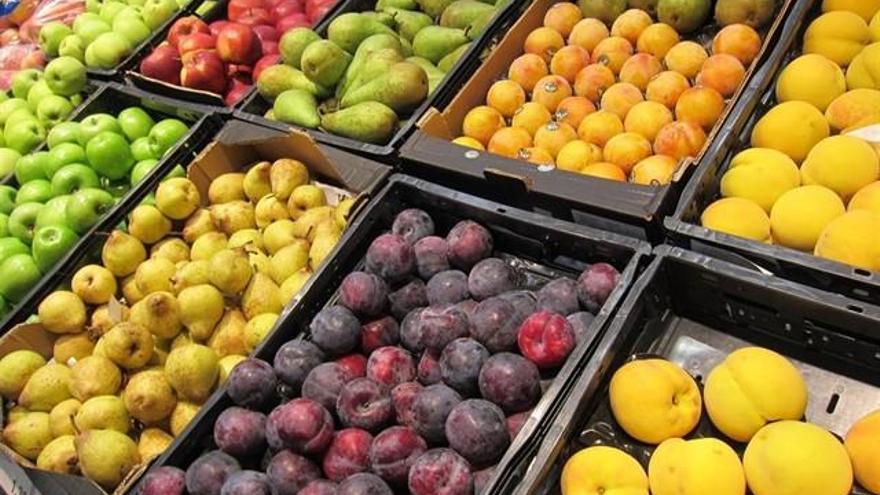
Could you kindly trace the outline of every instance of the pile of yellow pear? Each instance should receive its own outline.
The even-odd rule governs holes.
[[[227,173],[211,181],[206,208],[196,185],[187,178],[171,178],[162,182],[151,199],[131,211],[126,230],[114,230],[102,246],[101,263],[78,268],[66,288],[49,294],[38,306],[39,325],[57,336],[50,360],[31,350],[17,350],[0,358],[0,396],[13,403],[1,438],[7,446],[42,469],[71,474],[79,473],[112,491],[135,466],[158,455],[180,434],[232,367],[251,353],[270,331],[287,302],[292,299],[339,239],[352,203],[350,198],[329,207],[324,189],[310,183],[308,168],[298,160],[284,159],[254,164],[246,173]]]
[[[746,347],[733,352],[707,376],[702,397],[694,379],[677,364],[661,359],[634,360],[619,368],[612,377],[609,389],[611,410],[618,425],[635,440],[655,447],[646,472],[637,460],[622,450],[606,446],[589,447],[576,453],[566,462],[561,475],[562,495],[609,493],[633,495],[745,495],[747,486],[753,495],[847,495],[852,491],[854,477],[863,488],[880,494],[880,410],[865,417],[852,426],[843,445],[834,435],[817,425],[802,421],[808,401],[807,387],[798,369],[782,355],[764,348]],[[683,439],[697,426],[702,413],[703,401],[712,424],[731,441],[746,444],[742,460],[729,444],[717,438]]]

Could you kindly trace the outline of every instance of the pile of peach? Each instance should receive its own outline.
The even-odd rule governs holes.
[[[762,42],[758,33],[748,25],[734,24],[722,28],[714,38],[710,53],[695,41],[681,41],[678,33],[668,24],[654,22],[647,12],[634,8],[622,13],[609,28],[597,18],[582,18],[580,9],[574,3],[560,2],[546,11],[542,26],[529,33],[523,47],[525,53],[512,62],[506,79],[495,82],[488,91],[485,105],[472,109],[463,120],[462,134],[454,143],[581,174],[643,184],[668,184],[683,158],[696,156],[725,109],[725,99],[733,96],[744,78],[747,67],[758,54]]]

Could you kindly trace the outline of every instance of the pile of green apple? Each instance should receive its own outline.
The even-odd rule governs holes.
[[[8,184],[0,185],[0,312],[8,311],[8,303],[18,303],[36,283],[77,241],[79,237],[93,227],[127,190],[143,178],[188,130],[187,125],[177,119],[169,118],[156,123],[148,113],[138,106],[123,109],[116,117],[103,113],[89,115],[79,122],[63,122],[55,125],[47,135],[47,151],[37,151],[18,157],[13,167],[17,188]]]
[[[16,404],[7,413],[1,440],[9,447],[44,470],[84,475],[111,492],[132,468],[162,452],[178,436],[233,367],[251,353],[273,327],[282,309],[297,293],[340,238],[353,202],[347,198],[331,206],[322,188],[310,183],[307,167],[295,159],[256,163],[245,173],[225,173],[212,181],[205,201],[195,184],[185,177],[172,177],[161,182],[151,203],[142,203],[130,213],[126,229],[115,229],[102,246],[101,263],[82,266],[63,289],[51,293],[38,306],[38,322],[57,337],[51,357],[21,349],[0,358],[0,396]]]
[[[59,21],[53,21],[46,24],[40,29],[39,36],[40,47],[47,57],[69,56],[85,63],[89,68],[104,69],[114,68],[166,21],[188,4],[190,0],[130,0],[126,1],[108,0],[89,0],[85,2],[86,11],[78,15],[70,26]]]

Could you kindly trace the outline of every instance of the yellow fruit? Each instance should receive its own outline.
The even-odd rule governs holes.
[[[868,210],[876,213],[880,213],[880,181],[876,181],[861,188],[850,200],[848,204],[848,211],[863,210]]]
[[[865,488],[873,493],[880,493],[880,409],[857,421],[850,429],[845,438],[845,447],[851,459],[856,480]]]
[[[786,155],[779,151],[767,148],[750,148],[739,153],[733,158],[727,171],[722,177],[720,188],[722,197],[738,197],[752,200],[760,206],[769,214],[775,201],[785,192],[799,186],[801,181],[799,169],[795,163]]]
[[[869,25],[869,30],[872,42],[876,42],[880,41],[880,12],[877,12],[872,18]]]
[[[747,442],[763,427],[769,422],[786,419],[797,420],[803,416],[808,400],[806,384],[800,373],[789,360],[774,351],[757,347],[746,347],[729,354],[724,361],[712,370],[705,381],[704,398],[707,412],[714,425],[727,436],[740,442]]]
[[[578,172],[589,164],[602,161],[602,149],[594,144],[579,140],[567,142],[559,151],[556,158],[556,167],[559,169],[574,172]]]
[[[765,242],[770,238],[770,221],[766,212],[754,201],[742,198],[732,197],[717,200],[708,206],[701,215],[701,224],[706,228],[758,241]]]
[[[604,147],[608,140],[624,131],[624,126],[621,120],[616,114],[604,110],[600,110],[586,116],[579,125],[577,131],[579,138],[584,141],[595,144],[600,147]]]
[[[822,11],[825,12],[843,10],[855,13],[862,17],[866,22],[870,22],[872,18],[880,9],[880,0],[824,0],[822,4]]]
[[[852,467],[845,448],[833,435],[816,425],[795,421],[782,421],[767,425],[756,434],[746,448],[743,458],[743,463],[748,485],[753,495],[846,495],[850,493],[853,479]]]
[[[880,175],[880,160],[872,147],[867,142],[857,138],[848,136],[832,136],[821,141],[811,150],[801,167],[802,184],[807,185],[816,184],[824,186],[834,191],[846,201],[860,189],[870,183],[878,179]]]
[[[505,126],[504,118],[498,111],[491,107],[487,106],[479,106],[470,110],[466,115],[463,121],[462,126],[463,134],[476,140],[485,146],[489,141],[494,132]]]
[[[842,69],[834,62],[820,54],[805,54],[790,62],[782,71],[776,83],[776,99],[781,102],[797,100],[810,103],[823,112],[832,101],[847,90],[847,80]]]
[[[627,132],[615,136],[608,141],[603,150],[603,157],[606,162],[615,164],[621,168],[624,172],[629,173],[636,164],[646,158],[652,155],[652,146],[650,141],[640,134]]]
[[[668,69],[679,73],[690,79],[695,78],[701,69],[703,64],[708,58],[708,54],[704,48],[699,44],[693,41],[681,41],[672,47],[665,55],[664,61]]]
[[[832,11],[824,14],[815,19],[808,27],[804,35],[804,53],[817,53],[825,56],[843,67],[847,66],[871,40],[867,22],[857,14],[847,11]]]
[[[859,125],[863,122],[875,119],[880,119],[880,91],[874,89],[858,88],[847,92],[835,99],[825,111],[825,117],[833,130],[838,131]]]
[[[679,163],[674,158],[664,155],[655,155],[644,159],[637,163],[633,168],[631,172],[631,182],[644,185],[664,185],[670,183]]]
[[[848,89],[857,89],[861,88],[874,89],[880,89],[880,43],[873,43],[862,50],[860,54],[855,57],[846,72],[846,81]]]
[[[482,143],[475,139],[467,136],[461,136],[451,141],[455,144],[466,147],[476,149],[481,151],[485,149]]]
[[[825,187],[817,185],[805,185],[788,191],[778,198],[771,211],[770,218],[771,231],[775,243],[784,246],[804,251],[812,251],[821,233],[831,220],[843,214],[845,210],[843,203],[838,195],[833,191]]]
[[[643,101],[633,106],[627,114],[624,123],[625,132],[632,132],[640,134],[652,143],[662,127],[674,120],[672,112],[663,104],[653,101]]]
[[[622,428],[632,437],[645,443],[658,444],[669,438],[686,436],[697,424],[701,413],[701,397],[696,382],[678,365],[662,359],[644,359],[629,362],[618,369],[612,377],[609,389],[610,402],[613,415]]]
[[[746,487],[745,475],[737,453],[729,446],[720,440],[713,438],[701,438],[688,441],[678,438],[665,440],[651,455],[648,472],[651,495],[702,495],[711,493],[713,495],[744,495]]]
[[[829,136],[830,131],[828,122],[819,110],[812,105],[799,101],[789,101],[777,105],[767,112],[757,123],[751,132],[751,146],[775,149],[784,153],[798,163],[804,160],[809,152],[816,143]]]
[[[814,251],[816,256],[836,261],[868,270],[880,270],[880,222],[880,213],[864,210],[854,210],[837,217],[829,223],[822,232],[817,241]]]
[[[618,449],[605,446],[596,446],[581,450],[568,459],[562,470],[560,481],[562,495],[648,495],[648,478],[644,470],[638,462],[628,454]]]

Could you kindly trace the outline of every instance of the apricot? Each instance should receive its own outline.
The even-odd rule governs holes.
[[[751,27],[745,24],[738,24],[727,25],[719,31],[713,39],[712,50],[713,54],[727,54],[736,57],[744,66],[748,66],[757,56],[760,51],[762,44],[761,36]]]
[[[675,110],[676,118],[681,121],[689,121],[701,126],[705,129],[710,130],[720,118],[725,108],[725,104],[724,99],[719,92],[714,89],[707,87],[697,86],[684,91],[681,95],[676,105]]]
[[[516,58],[511,64],[508,70],[508,78],[517,83],[527,92],[531,92],[538,80],[546,76],[549,72],[547,64],[540,56],[533,54],[527,53]]]
[[[626,174],[619,166],[605,162],[596,162],[588,165],[580,170],[580,174],[584,175],[622,182],[626,182]]]
[[[538,129],[534,137],[534,143],[535,147],[543,148],[555,159],[565,144],[578,138],[577,133],[570,125],[551,121]]]
[[[781,195],[774,204],[770,213],[771,228],[773,236],[775,242],[783,246],[803,251],[812,252],[822,232],[831,221],[845,213],[845,207],[839,196],[833,191],[823,186],[817,185],[806,185],[790,190]]]
[[[640,91],[645,91],[650,80],[659,73],[663,71],[662,63],[652,55],[644,53],[637,53],[628,59],[621,68],[619,76],[620,81],[630,83],[637,87]]]
[[[778,76],[775,94],[778,102],[798,100],[812,104],[824,112],[834,99],[845,93],[847,89],[846,78],[841,68],[834,62],[821,55],[815,54],[805,54],[787,64]]]
[[[487,106],[479,106],[470,110],[466,115],[462,124],[463,134],[476,140],[485,146],[489,141],[495,132],[505,126],[505,122],[503,117],[498,111],[491,107]]]
[[[550,112],[554,112],[561,101],[572,95],[572,88],[566,79],[560,76],[553,75],[549,75],[539,80],[532,92],[532,101],[543,104]]]
[[[532,144],[532,137],[526,130],[518,127],[505,127],[495,132],[489,142],[487,148],[489,152],[511,158],[515,158],[521,149],[530,147]]]
[[[575,25],[583,18],[580,10],[576,4],[568,2],[560,2],[551,6],[546,12],[543,21],[543,25],[553,29],[560,33],[566,39],[572,31]]]
[[[852,210],[834,219],[825,226],[816,243],[813,254],[823,258],[843,263],[867,270],[877,271],[880,267],[880,240],[877,235],[880,230],[880,214],[866,210]],[[854,465],[857,460],[853,458]]]
[[[705,208],[701,216],[701,225],[708,229],[765,243],[770,237],[770,221],[766,212],[755,202],[744,198],[733,197],[718,199]]]
[[[678,165],[677,160],[664,155],[653,155],[642,160],[635,165],[631,171],[630,178],[633,183],[645,185],[664,185],[670,183],[674,175]]]
[[[582,495],[607,493],[609,495],[648,495],[649,482],[646,473],[637,460],[622,450],[606,446],[594,446],[579,451],[567,460],[563,468],[560,478],[560,488],[562,495]]]
[[[653,147],[655,153],[667,155],[677,160],[680,160],[686,157],[694,157],[698,155],[706,141],[706,134],[700,126],[691,122],[685,121],[675,121],[666,125],[660,130],[655,138]]]
[[[644,29],[640,35],[636,43],[636,48],[638,52],[650,54],[660,59],[664,58],[670,49],[680,41],[679,35],[674,28],[667,24],[663,23],[655,23]]]
[[[780,196],[787,191],[801,185],[800,171],[794,161],[785,154],[777,150],[766,148],[749,148],[734,156],[720,182],[720,192],[723,197],[740,197],[753,200],[769,214],[773,205]]]
[[[603,150],[603,157],[604,161],[615,164],[621,168],[625,173],[629,173],[636,164],[652,154],[652,147],[650,141],[641,135],[636,133],[625,132],[612,137],[606,144]]]
[[[452,143],[462,146],[478,150],[485,150],[485,148],[481,142],[473,138],[466,136],[461,136],[454,139]]]
[[[745,77],[745,69],[742,63],[732,55],[722,54],[711,55],[704,63],[703,66],[696,79],[697,84],[712,88],[725,97],[731,97],[737,90]]]
[[[518,154],[517,158],[524,160],[535,165],[548,165],[552,166],[555,165],[553,157],[547,151],[542,148],[534,147],[522,148]]]
[[[524,89],[516,82],[508,79],[494,82],[487,93],[486,103],[491,107],[497,110],[506,118],[512,117],[516,110],[524,104],[526,100],[526,94]]]
[[[589,143],[592,143],[600,147],[604,147],[608,140],[624,131],[624,126],[620,118],[614,113],[603,110],[600,110],[586,116],[578,127],[577,131],[580,139]]]
[[[871,41],[871,34],[866,20],[853,12],[841,10],[827,12],[814,19],[807,28],[803,37],[803,53],[817,53],[830,59],[842,67],[846,67]]]
[[[825,111],[825,116],[830,127],[837,131],[857,126],[864,122],[875,121],[880,118],[880,90],[864,88],[850,90],[834,99]]]
[[[708,58],[708,54],[704,48],[696,42],[690,41],[683,41],[678,43],[669,50],[664,58],[667,68],[683,75],[689,79],[694,79],[701,69],[703,64]]]
[[[543,104],[535,102],[527,102],[515,112],[511,122],[513,127],[519,127],[528,131],[530,135],[534,136],[535,132],[543,125],[551,121],[552,115],[548,109]]]
[[[876,181],[862,187],[849,201],[847,207],[848,211],[863,210],[868,210],[880,214],[880,181]]]
[[[542,26],[531,31],[526,38],[523,48],[524,52],[534,54],[540,56],[548,64],[554,54],[565,45],[565,41],[560,33],[554,29]]]
[[[862,418],[852,425],[845,438],[845,447],[851,459],[856,480],[864,487],[872,493],[880,493],[880,409]]]
[[[776,149],[786,154],[798,163],[804,160],[813,146],[830,134],[829,124],[821,112],[814,106],[808,103],[794,100],[778,104],[761,117],[752,130],[751,141],[751,146]]]
[[[624,129],[628,132],[638,133],[650,141],[653,142],[661,128],[674,120],[672,112],[662,104],[652,101],[644,101],[637,104],[631,108],[624,121]]]
[[[600,64],[590,64],[579,71],[576,77],[574,85],[574,91],[576,95],[586,97],[595,104],[599,103],[604,92],[616,82],[615,75],[607,66]]]
[[[800,168],[803,185],[816,184],[824,186],[834,191],[846,202],[862,188],[875,181],[880,177],[880,160],[872,147],[867,141],[846,135],[839,135],[826,138],[817,143],[810,151]]]
[[[556,165],[558,169],[574,172],[578,172],[588,165],[602,161],[602,149],[594,144],[577,139],[566,143],[559,151],[556,157]]]
[[[648,13],[642,10],[636,9],[629,9],[616,18],[613,23],[611,29],[612,36],[619,36],[625,38],[633,45],[635,45],[640,36],[645,29],[653,24],[653,21]]]
[[[569,96],[561,101],[557,107],[555,114],[555,120],[566,123],[577,129],[580,123],[587,115],[596,111],[595,107],[589,99],[579,96]]]
[[[714,495],[743,495],[746,490],[746,481],[744,471],[738,455],[729,445],[715,438],[701,438],[690,440],[671,438],[661,443],[651,456],[648,472],[650,490],[653,495],[701,495],[710,493]]]
[[[625,62],[633,53],[633,48],[630,42],[621,37],[613,36],[604,39],[598,43],[591,53],[593,62],[605,65],[615,74],[619,74],[620,70]]]
[[[587,18],[579,21],[572,29],[568,37],[568,44],[579,46],[592,53],[596,46],[603,40],[609,37],[610,33],[605,24],[600,20],[593,18]]]
[[[563,77],[570,83],[574,83],[577,75],[583,68],[590,64],[590,53],[584,49],[575,45],[565,46],[554,54],[550,62],[550,70],[552,74]]]
[[[655,101],[664,105],[672,111],[675,107],[677,102],[681,94],[691,87],[687,78],[678,72],[672,71],[664,71],[653,78],[648,84],[646,91],[646,98],[651,101]]]
[[[609,111],[615,114],[623,121],[630,109],[638,103],[644,101],[641,91],[635,86],[629,83],[621,82],[623,83],[617,83],[608,88],[602,96],[600,105],[603,110]]]

